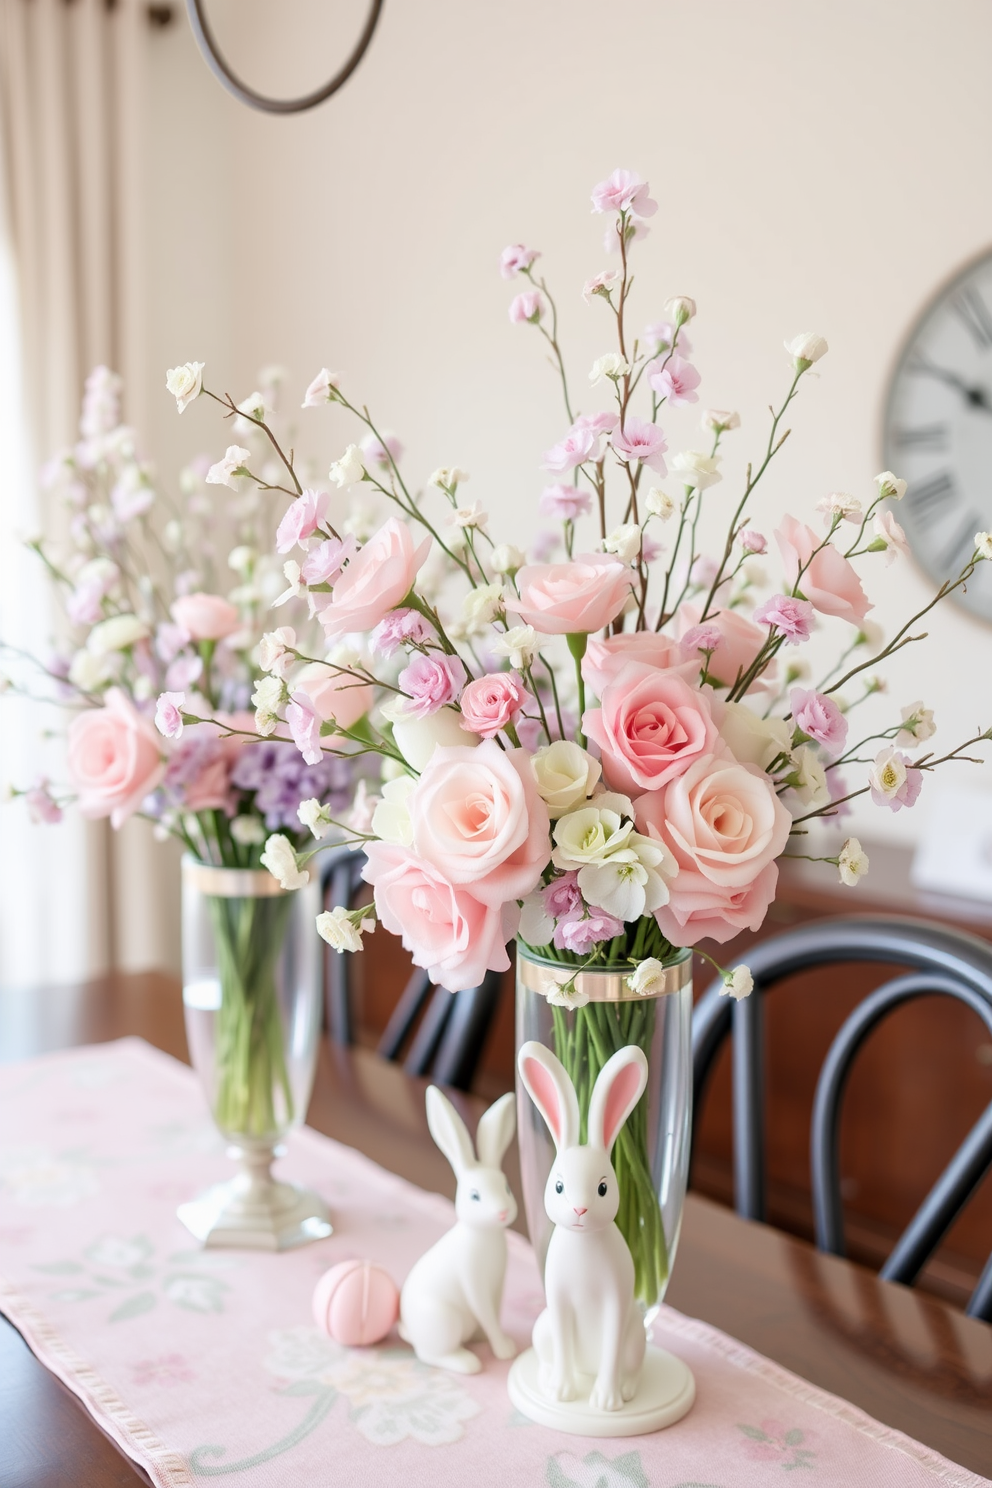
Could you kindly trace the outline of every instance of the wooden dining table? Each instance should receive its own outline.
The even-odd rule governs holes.
[[[666,1300],[678,1310],[716,1326],[787,1368],[983,1476],[992,1478],[992,1329],[932,1297],[888,1282],[843,1259],[822,1255],[807,1244],[690,1193],[687,1199],[678,1255]],[[36,1360],[14,1327],[0,1317],[0,1488],[101,1488],[131,1484],[144,1474],[107,1439],[71,1393]],[[362,1048],[335,1047],[323,1039],[308,1123],[423,1187],[452,1196],[454,1183],[449,1167],[428,1136],[424,1111],[424,1083]],[[0,1064],[28,1058],[51,1050],[136,1035],[181,1060],[188,1060],[179,985],[165,974],[112,975],[82,985],[0,992]],[[472,1123],[483,1107],[473,1097],[452,1096]],[[507,1168],[519,1193],[513,1162]]]

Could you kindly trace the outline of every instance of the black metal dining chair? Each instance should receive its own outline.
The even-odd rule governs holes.
[[[844,1255],[843,1216],[839,1172],[839,1130],[841,1102],[854,1059],[872,1031],[898,1006],[922,996],[947,995],[972,1008],[992,1037],[992,946],[975,937],[935,924],[896,917],[829,919],[807,924],[758,944],[745,957],[754,979],[752,996],[737,1003],[722,995],[723,981],[716,979],[696,1005],[693,1018],[694,1109],[697,1113],[720,1046],[732,1033],[733,1131],[735,1208],[743,1218],[765,1219],[765,1174],[763,1032],[765,995],[775,984],[802,971],[837,963],[876,962],[907,968],[864,999],[844,1023],[829,1049],[816,1086],[811,1132],[811,1185],[817,1248]],[[992,1166],[992,1102],[971,1129],[901,1235],[879,1274],[886,1279],[911,1284]],[[992,1322],[992,1254],[965,1309],[969,1315]]]
[[[431,983],[427,972],[415,967],[377,1044],[377,1052],[386,1059],[402,1062],[406,1073],[433,1078],[437,1083],[467,1091],[471,1088],[499,1001],[503,976],[488,972],[481,985],[454,994]],[[354,1018],[351,979],[351,957],[327,947],[324,956],[324,975],[326,1022],[330,1038],[338,1044],[354,1043]],[[321,882],[324,907],[353,906],[361,887],[365,853],[342,844],[322,856]]]

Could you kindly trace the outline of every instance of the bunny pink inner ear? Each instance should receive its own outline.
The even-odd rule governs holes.
[[[618,1073],[612,1083],[607,1096],[604,1117],[604,1145],[607,1151],[611,1149],[628,1111],[634,1103],[642,1077],[641,1068],[635,1064],[626,1064]]]
[[[558,1146],[563,1145],[563,1116],[558,1089],[552,1076],[542,1063],[535,1059],[526,1059],[524,1063],[527,1079],[535,1098],[540,1104],[548,1124]]]

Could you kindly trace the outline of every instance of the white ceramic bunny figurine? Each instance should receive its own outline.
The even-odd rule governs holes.
[[[478,1158],[462,1118],[441,1091],[432,1085],[426,1092],[427,1119],[432,1138],[450,1162],[457,1178],[456,1225],[416,1262],[401,1289],[399,1334],[412,1345],[420,1361],[459,1372],[472,1374],[482,1368],[478,1356],[464,1346],[467,1342],[485,1337],[497,1358],[508,1359],[516,1353],[516,1343],[502,1330],[499,1319],[507,1257],[506,1227],[514,1221],[518,1207],[500,1164],[515,1131],[515,1099],[512,1093],[504,1095],[481,1116],[477,1131]]]
[[[545,1190],[545,1208],[554,1225],[545,1267],[546,1308],[534,1325],[533,1342],[539,1363],[540,1389],[554,1401],[569,1401],[587,1393],[591,1408],[616,1412],[635,1396],[646,1349],[645,1327],[634,1297],[634,1267],[628,1246],[614,1221],[619,1207],[619,1186],[609,1157],[617,1135],[645,1089],[649,1065],[641,1048],[631,1045],[617,1051],[603,1067],[595,1083],[589,1104],[586,1145],[579,1146],[579,1105],[572,1081],[556,1056],[539,1043],[528,1042],[519,1050],[518,1067],[524,1084],[552,1133],[557,1153]]]

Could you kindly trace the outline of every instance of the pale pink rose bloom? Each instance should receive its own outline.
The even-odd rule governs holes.
[[[714,626],[720,633],[722,640],[708,664],[708,676],[715,682],[731,688],[738,677],[749,669],[767,639],[766,632],[735,610],[723,609],[707,617],[705,624]],[[676,617],[676,631],[680,641],[700,623],[701,605],[687,603],[680,607]],[[756,687],[766,686],[774,674],[773,665],[764,672]],[[692,661],[698,668],[698,656],[693,652]]]
[[[671,356],[663,367],[649,376],[649,386],[672,407],[678,407],[699,401],[697,390],[701,381],[700,373],[689,363],[676,353]]]
[[[47,779],[41,778],[25,794],[24,798],[31,822],[35,824],[59,824],[63,818],[63,811],[50,794]]]
[[[366,458],[366,463],[377,463],[381,468],[389,469],[391,464],[399,462],[405,449],[398,437],[386,430],[381,439],[370,434],[361,441],[360,448]]]
[[[160,734],[168,738],[180,738],[183,732],[182,708],[185,702],[185,691],[165,691],[158,697],[155,715],[155,725]]]
[[[503,750],[493,738],[474,746],[437,747],[408,799],[415,851],[457,885],[464,885],[474,897],[494,908],[527,895],[536,887],[550,856],[549,819],[528,754],[522,749]]]
[[[166,690],[173,692],[185,692],[193,687],[202,675],[203,669],[203,662],[200,656],[190,652],[183,652],[174,658],[167,668],[165,678]]]
[[[521,244],[507,246],[501,253],[499,263],[501,275],[506,279],[510,279],[531,266],[540,255],[539,251],[530,249]]]
[[[619,281],[621,276],[619,270],[608,270],[601,272],[585,282],[582,291],[582,299],[590,305],[594,296],[610,289]]]
[[[775,860],[785,850],[793,818],[779,800],[768,777],[755,766],[739,764],[722,745],[719,753],[702,757],[660,791],[651,791],[634,800],[637,830],[664,843],[673,854],[680,870],[669,885],[670,902],[654,913],[663,934],[675,945],[693,945],[705,937],[722,943],[733,938],[742,929],[758,930],[777,887],[778,870]]]
[[[606,639],[590,637],[582,663],[582,675],[587,686],[601,699],[604,690],[632,660],[691,679],[698,673],[698,661],[694,659],[686,660],[680,644],[667,635],[647,630],[638,632],[624,632]]]
[[[657,209],[657,203],[650,198],[648,183],[642,181],[636,173],[618,168],[605,180],[593,187],[592,198],[593,212],[625,211],[632,212],[641,218],[653,216]]]
[[[753,529],[742,529],[738,536],[744,551],[753,554],[764,554],[767,550],[767,538],[759,532]]]
[[[239,613],[235,606],[218,596],[200,591],[184,595],[174,601],[170,611],[174,621],[187,632],[193,641],[218,641],[238,630],[241,624]]]
[[[718,736],[707,697],[680,677],[637,662],[630,662],[602,692],[601,707],[585,712],[582,729],[600,748],[605,782],[610,789],[634,796],[643,790],[657,790],[687,770],[696,759],[713,753]]]
[[[326,517],[329,498],[327,492],[305,489],[301,495],[290,505],[279,524],[276,534],[276,550],[281,554],[288,553],[296,544],[305,545]]]
[[[853,623],[859,623],[873,606],[867,599],[857,574],[851,563],[830,543],[822,547],[818,536],[810,527],[787,515],[775,533],[783,560],[787,582],[792,589],[798,586],[803,596],[821,613],[838,617]],[[805,569],[800,579],[800,568]]]
[[[323,753],[320,741],[320,721],[313,703],[307,692],[298,690],[293,692],[286,709],[286,721],[292,737],[306,764],[315,765],[321,761]]]
[[[483,905],[467,888],[454,884],[438,869],[408,849],[379,842],[367,843],[363,879],[373,885],[377,917],[388,932],[399,937],[415,963],[428,971],[432,981],[453,992],[480,986],[487,970],[504,971],[510,967],[505,944],[515,934],[520,912],[516,903]]]
[[[539,510],[542,515],[562,520],[574,520],[580,515],[589,513],[591,506],[591,498],[589,493],[577,487],[563,484],[553,484],[546,487],[542,493],[539,502]]]
[[[409,717],[423,718],[456,701],[466,681],[466,669],[460,658],[433,651],[429,654],[417,653],[399,675],[398,685],[407,696],[406,712]]]
[[[373,685],[364,683],[349,675],[334,671],[330,665],[314,662],[304,667],[293,681],[293,697],[302,692],[308,697],[318,719],[323,722],[334,721],[341,729],[349,729],[372,708],[374,700]]]
[[[461,728],[487,739],[492,738],[514,720],[523,708],[533,700],[517,672],[509,671],[481,677],[468,683],[461,696]]]
[[[584,554],[564,563],[523,566],[515,576],[519,594],[505,598],[506,610],[520,615],[522,623],[532,625],[541,635],[590,633],[605,627],[622,611],[631,593],[631,569],[609,554]]]
[[[110,817],[113,828],[119,828],[158,784],[165,772],[165,763],[160,754],[158,736],[151,721],[139,713],[123,691],[114,687],[107,692],[104,707],[85,711],[75,717],[69,726],[67,737],[67,769],[70,782],[76,792],[81,813],[88,818]]]
[[[307,586],[334,582],[347,562],[354,558],[358,551],[358,543],[353,535],[349,534],[344,539],[332,538],[326,539],[309,550],[301,568],[301,578]]]
[[[400,605],[413,586],[418,572],[428,556],[431,541],[429,535],[416,547],[409,526],[392,516],[350,562],[336,583],[329,603],[319,611],[320,622],[328,636],[371,630],[393,609]]]
[[[667,467],[663,457],[668,447],[663,431],[656,424],[629,415],[624,427],[613,431],[611,438],[612,445],[619,458],[628,463],[639,461],[662,477],[667,473]]]
[[[576,422],[563,439],[549,449],[544,456],[543,465],[546,470],[556,473],[564,473],[572,470],[589,460],[598,458],[599,435],[593,430]]]
[[[845,716],[832,698],[816,691],[793,688],[790,693],[790,707],[794,723],[810,738],[821,744],[836,756],[842,753],[848,736],[849,724]]]
[[[546,310],[545,301],[539,291],[529,290],[520,293],[512,300],[508,310],[509,319],[513,323],[535,323],[541,319]]]
[[[373,653],[389,658],[405,644],[423,644],[436,638],[434,629],[419,612],[409,608],[394,610],[376,626],[371,635],[369,645]]]
[[[787,643],[795,645],[806,641],[810,637],[813,614],[813,608],[810,602],[785,595],[774,595],[754,610],[755,623],[777,629],[786,639]]]

